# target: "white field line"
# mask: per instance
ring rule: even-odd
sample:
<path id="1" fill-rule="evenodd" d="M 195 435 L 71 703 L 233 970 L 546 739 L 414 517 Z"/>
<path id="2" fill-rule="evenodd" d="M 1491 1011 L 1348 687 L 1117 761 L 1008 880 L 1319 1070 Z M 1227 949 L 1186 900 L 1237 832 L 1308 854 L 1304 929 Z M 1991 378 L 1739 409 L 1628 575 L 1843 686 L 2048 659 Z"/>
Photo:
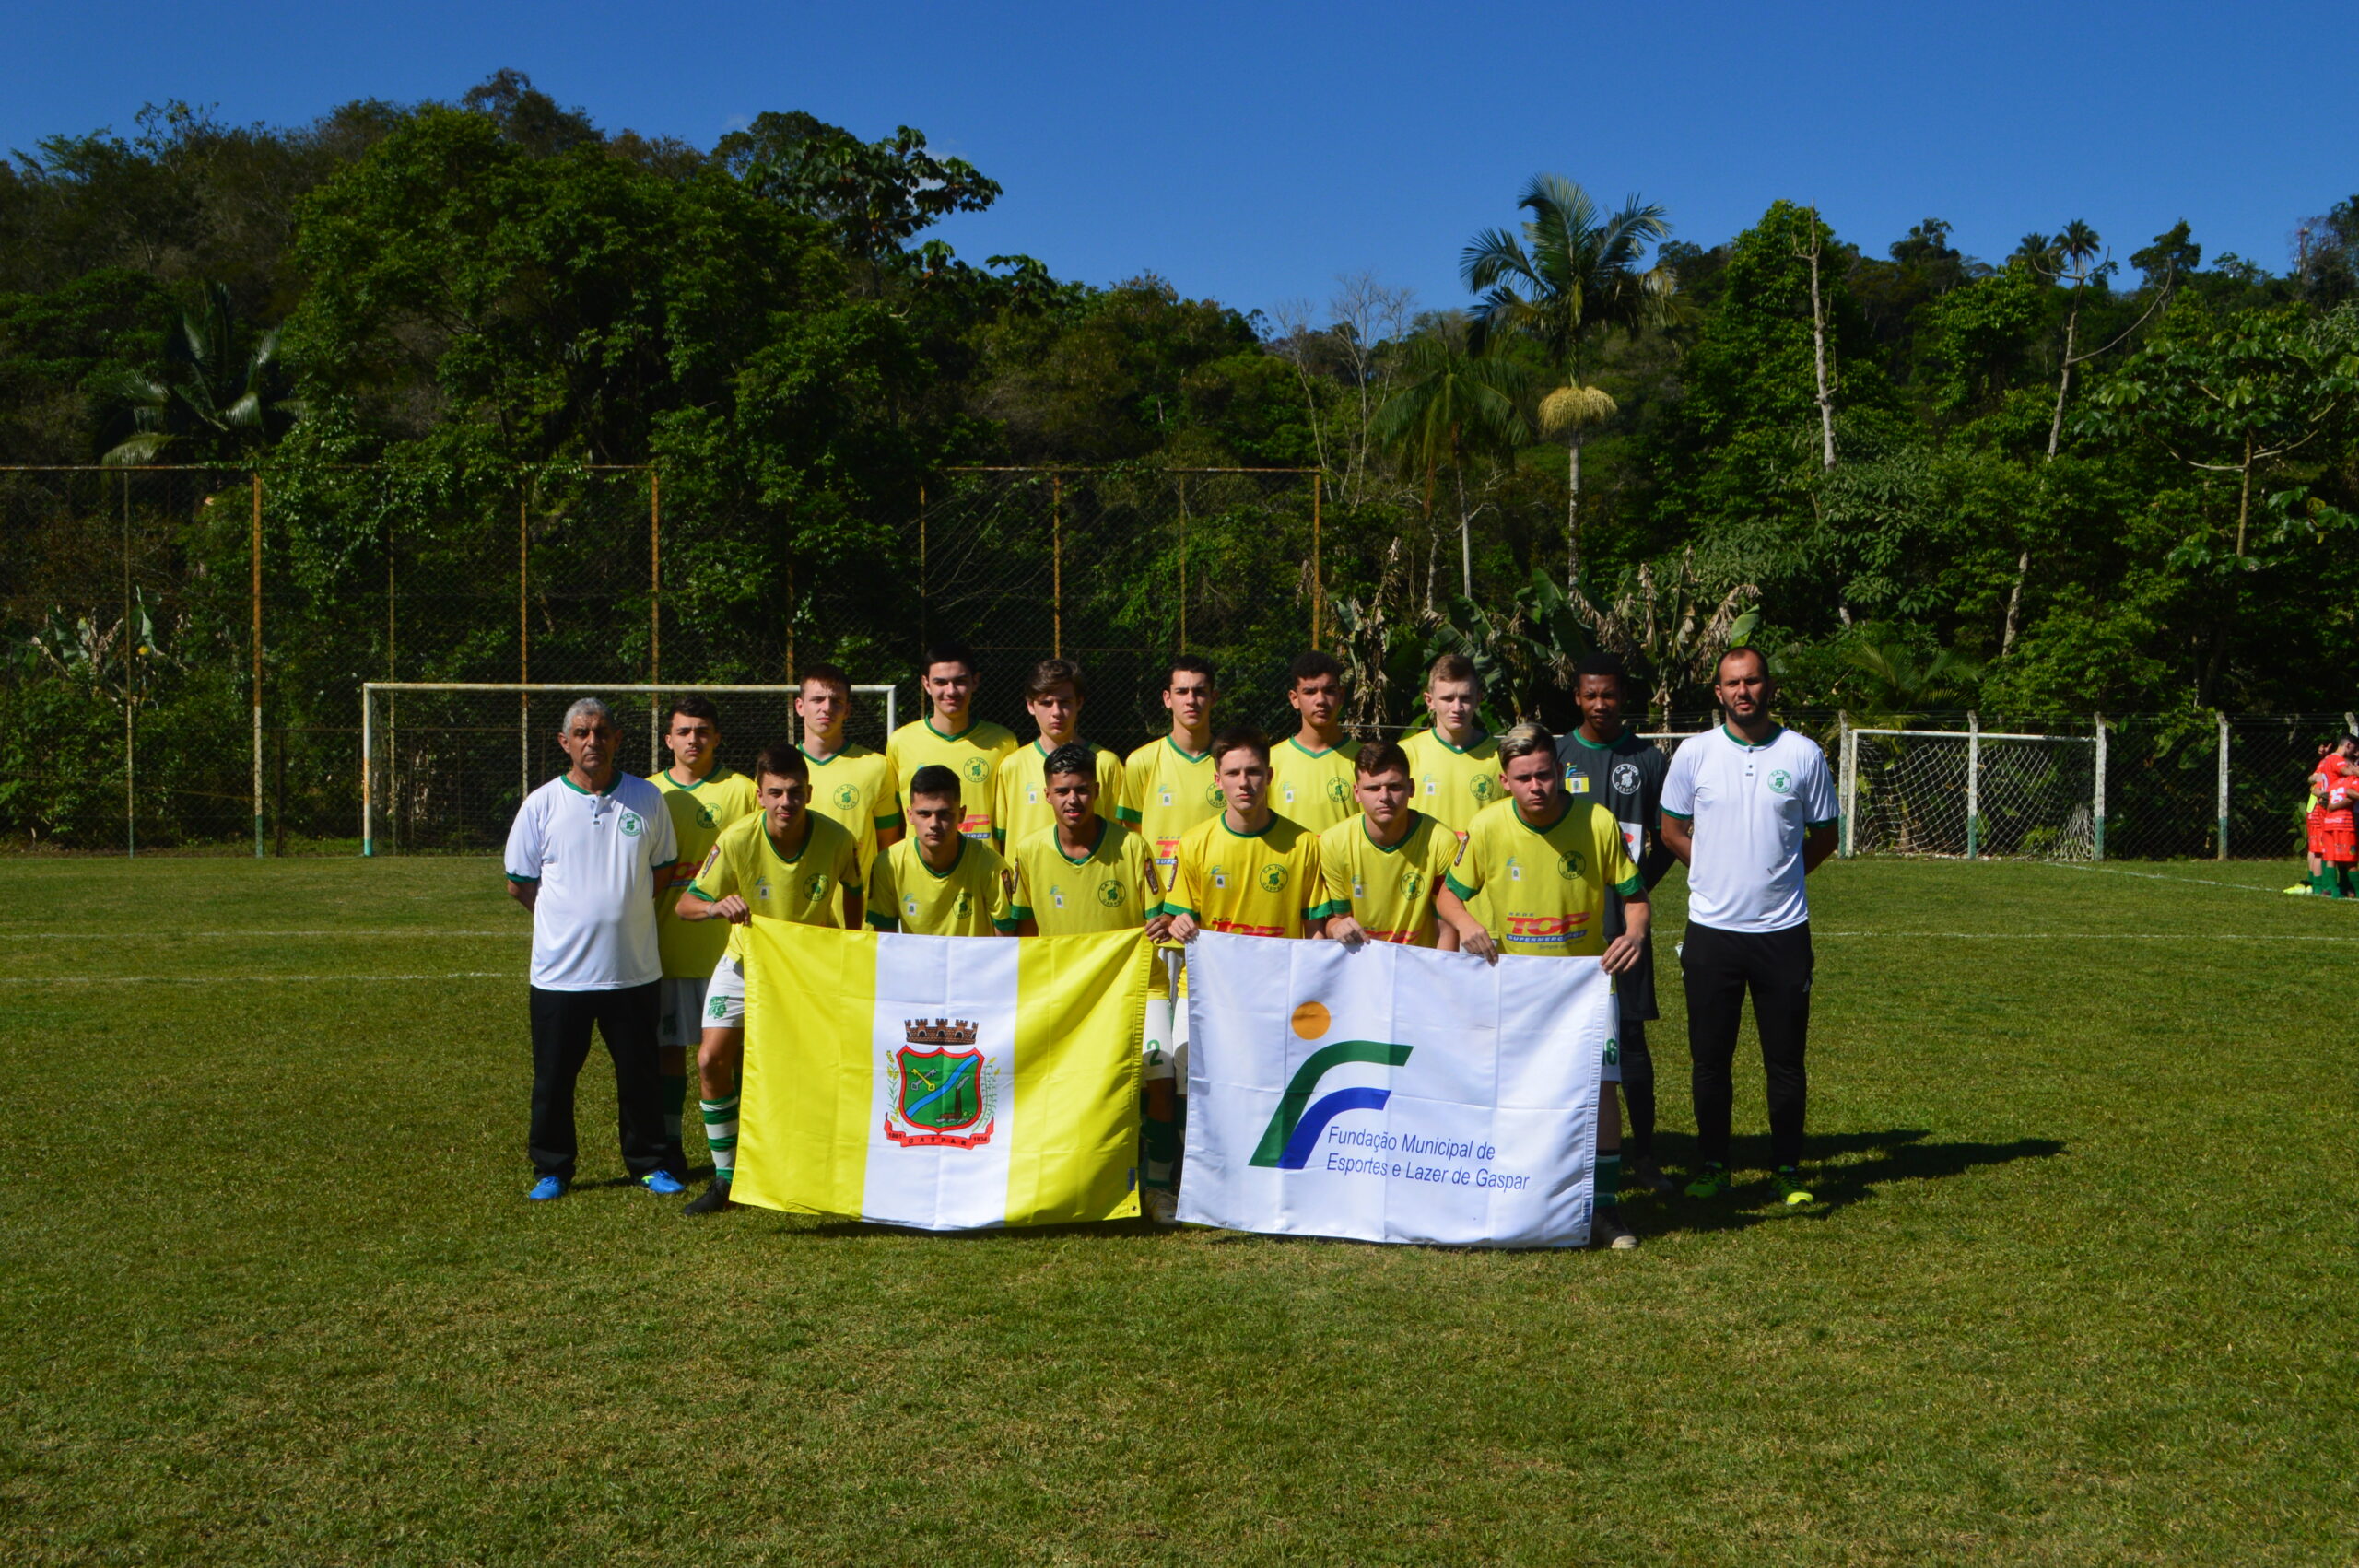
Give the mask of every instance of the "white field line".
<path id="1" fill-rule="evenodd" d="M 2053 861 L 2034 862 L 2059 870 L 2118 875 L 2177 883 L 2195 884 L 2283 896 L 2281 890 L 2247 883 L 2196 877 L 2135 872 L 2110 866 L 2097 866 Z M 2318 903 L 2328 904 L 2343 901 L 2318 898 Z"/>
<path id="2" fill-rule="evenodd" d="M 147 930 L 0 932 L 0 941 L 65 940 L 122 942 L 127 938 L 169 939 L 304 939 L 309 940 L 399 938 L 511 938 L 527 941 L 531 934 L 529 928 L 494 930 L 406 929 L 303 930 Z"/>
<path id="3" fill-rule="evenodd" d="M 2252 933 L 2191 933 L 2030 931 L 1991 932 L 1929 931 L 1813 930 L 1813 938 L 1919 939 L 1983 941 L 2110 941 L 2192 942 L 2236 942 L 2359 943 L 2359 936 L 2306 935 L 2271 935 Z"/>
<path id="4" fill-rule="evenodd" d="M 299 974 L 216 976 L 149 976 L 0 977 L 0 986 L 95 986 L 147 984 L 184 985 L 230 984 L 251 986 L 282 983 L 410 982 L 433 982 L 473 979 L 523 980 L 523 972 L 507 970 L 438 973 L 323 975 Z"/>

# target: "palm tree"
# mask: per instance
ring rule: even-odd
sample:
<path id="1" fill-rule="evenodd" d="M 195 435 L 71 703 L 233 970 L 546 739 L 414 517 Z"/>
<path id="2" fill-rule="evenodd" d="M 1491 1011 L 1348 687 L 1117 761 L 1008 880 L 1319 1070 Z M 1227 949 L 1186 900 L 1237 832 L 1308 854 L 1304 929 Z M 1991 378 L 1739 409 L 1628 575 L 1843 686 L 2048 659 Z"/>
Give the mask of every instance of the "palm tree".
<path id="1" fill-rule="evenodd" d="M 1424 475 L 1426 514 L 1430 532 L 1433 481 L 1437 468 L 1447 463 L 1456 482 L 1460 524 L 1462 592 L 1472 597 L 1471 521 L 1464 480 L 1469 462 L 1485 456 L 1508 454 L 1532 437 L 1522 405 L 1531 380 L 1527 369 L 1505 358 L 1471 353 L 1463 323 L 1453 320 L 1410 339 L 1404 351 L 1400 388 L 1380 406 L 1370 427 L 1370 439 L 1396 454 L 1404 471 Z M 1429 554 L 1427 594 L 1430 603 L 1432 572 Z"/>
<path id="2" fill-rule="evenodd" d="M 198 305 L 183 312 L 178 330 L 167 340 L 164 379 L 125 369 L 100 387 L 101 394 L 132 427 L 132 434 L 105 452 L 102 462 L 124 465 L 147 464 L 187 443 L 251 451 L 266 443 L 305 412 L 299 403 L 284 395 L 286 380 L 276 357 L 279 331 L 265 332 L 249 353 L 239 353 L 240 330 L 224 285 L 209 283 Z M 233 391 L 229 378 L 240 378 Z"/>
<path id="3" fill-rule="evenodd" d="M 1567 591 L 1579 596 L 1580 568 L 1580 460 L 1585 429 L 1614 412 L 1611 399 L 1583 382 L 1592 339 L 1617 329 L 1631 333 L 1676 320 L 1675 281 L 1666 267 L 1639 270 L 1647 249 L 1672 232 L 1664 208 L 1630 197 L 1619 212 L 1608 214 L 1577 183 L 1559 175 L 1535 175 L 1518 203 L 1531 216 L 1521 226 L 1521 239 L 1500 228 L 1480 232 L 1461 253 L 1461 275 L 1468 287 L 1483 297 L 1475 320 L 1474 347 L 1481 349 L 1490 333 L 1511 333 L 1533 341 L 1566 380 L 1543 406 L 1543 426 L 1565 438 L 1569 451 L 1567 505 Z"/>

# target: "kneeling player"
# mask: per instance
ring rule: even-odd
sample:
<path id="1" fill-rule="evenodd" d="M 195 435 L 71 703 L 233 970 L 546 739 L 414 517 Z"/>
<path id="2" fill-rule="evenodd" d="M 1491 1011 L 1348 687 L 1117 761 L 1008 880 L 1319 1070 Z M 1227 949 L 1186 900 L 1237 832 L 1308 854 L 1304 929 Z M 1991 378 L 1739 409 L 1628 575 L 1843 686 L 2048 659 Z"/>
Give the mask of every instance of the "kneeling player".
<path id="1" fill-rule="evenodd" d="M 962 836 L 963 799 L 959 777 L 945 766 L 930 765 L 919 768 L 909 785 L 906 814 L 910 836 L 879 853 L 872 869 L 866 901 L 868 924 L 878 930 L 936 936 L 1003 936 L 1015 934 L 1011 879 L 1006 862 L 988 843 Z"/>
<path id="2" fill-rule="evenodd" d="M 742 929 L 756 912 L 773 919 L 826 927 L 859 923 L 863 909 L 856 842 L 839 824 L 806 810 L 810 775 L 805 758 L 794 745 L 780 742 L 763 750 L 754 766 L 758 811 L 724 829 L 676 907 L 678 917 L 687 920 L 723 919 Z M 699 1214 L 730 1208 L 745 1036 L 745 979 L 742 930 L 732 930 L 729 948 L 711 976 L 698 1058 L 702 1117 L 715 1167 L 711 1184 L 686 1210 Z"/>
<path id="3" fill-rule="evenodd" d="M 1456 929 L 1437 921 L 1434 897 L 1461 850 L 1455 832 L 1411 807 L 1411 764 L 1402 747 L 1389 741 L 1363 746 L 1355 759 L 1355 796 L 1362 814 L 1345 818 L 1320 834 L 1320 851 L 1328 915 L 1325 935 L 1355 947 L 1368 940 L 1456 951 L 1460 943 Z"/>
<path id="4" fill-rule="evenodd" d="M 1651 913 L 1643 880 L 1629 859 L 1618 823 L 1608 810 L 1564 793 L 1552 734 L 1539 724 L 1519 724 L 1498 739 L 1498 754 L 1507 797 L 1475 814 L 1460 859 L 1437 898 L 1438 916 L 1457 929 L 1464 950 L 1492 959 L 1499 953 L 1561 957 L 1597 956 L 1609 976 L 1625 973 L 1639 961 Z M 1638 1239 L 1621 1220 L 1618 1203 L 1619 1152 L 1618 1059 L 1610 1045 L 1602 1076 L 1598 1125 L 1599 1154 L 1593 1236 L 1617 1249 L 1635 1247 Z M 1624 930 L 1608 943 L 1603 937 L 1608 888 L 1624 898 Z"/>

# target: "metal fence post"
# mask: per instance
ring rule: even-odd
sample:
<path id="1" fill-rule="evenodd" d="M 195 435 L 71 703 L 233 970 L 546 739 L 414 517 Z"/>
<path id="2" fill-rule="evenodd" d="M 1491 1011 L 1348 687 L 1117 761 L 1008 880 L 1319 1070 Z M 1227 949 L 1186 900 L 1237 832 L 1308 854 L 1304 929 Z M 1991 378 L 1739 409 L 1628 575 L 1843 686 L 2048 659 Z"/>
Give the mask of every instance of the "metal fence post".
<path id="1" fill-rule="evenodd" d="M 373 751 L 371 729 L 373 684 L 363 682 L 361 696 L 361 738 L 362 753 L 360 772 L 362 797 L 361 833 L 361 852 L 365 858 L 373 856 L 373 800 L 372 778 Z"/>
<path id="2" fill-rule="evenodd" d="M 1323 628 L 1323 567 L 1322 525 L 1323 472 L 1314 474 L 1312 515 L 1311 588 L 1311 623 L 1310 648 L 1315 650 L 1320 649 Z"/>
<path id="3" fill-rule="evenodd" d="M 264 857 L 265 816 L 264 800 L 262 511 L 264 492 L 258 470 L 250 475 L 252 493 L 251 564 L 252 632 L 251 708 L 252 713 L 252 783 L 253 805 L 254 854 L 258 860 Z"/>
<path id="4" fill-rule="evenodd" d="M 656 470 L 651 463 L 647 469 L 650 490 L 650 558 L 651 575 L 649 683 L 652 685 L 660 684 L 660 608 L 661 575 L 660 528 L 660 480 Z M 662 719 L 658 717 L 660 694 L 650 695 L 650 762 L 647 777 L 653 778 L 662 760 Z"/>
<path id="5" fill-rule="evenodd" d="M 2230 732 L 2228 720 L 2224 711 L 2215 709 L 2218 737 L 2217 775 L 2217 833 L 2215 859 L 2224 861 L 2228 858 L 2230 796 Z"/>
<path id="6" fill-rule="evenodd" d="M 1856 738 L 1848 723 L 1848 710 L 1838 712 L 1839 750 L 1838 755 L 1838 809 L 1840 819 L 1838 833 L 1839 852 L 1842 858 L 1850 859 L 1854 852 L 1855 794 L 1856 776 Z"/>
<path id="7" fill-rule="evenodd" d="M 2101 713 L 2095 716 L 2093 815 L 2093 859 L 2098 862 L 2104 860 L 2106 845 L 2106 799 L 2107 752 L 2107 731 L 2106 723 Z"/>
<path id="8" fill-rule="evenodd" d="M 519 490 L 519 613 L 520 635 L 518 684 L 529 684 L 529 621 L 528 565 L 529 557 L 528 503 L 526 492 Z M 531 794 L 530 695 L 520 691 L 520 800 Z"/>
<path id="9" fill-rule="evenodd" d="M 1062 658 L 1062 474 L 1052 474 L 1052 657 Z"/>
<path id="10" fill-rule="evenodd" d="M 1978 712 L 1970 711 L 1966 808 L 1966 858 L 1970 860 L 1978 859 L 1979 837 L 1979 732 Z"/>

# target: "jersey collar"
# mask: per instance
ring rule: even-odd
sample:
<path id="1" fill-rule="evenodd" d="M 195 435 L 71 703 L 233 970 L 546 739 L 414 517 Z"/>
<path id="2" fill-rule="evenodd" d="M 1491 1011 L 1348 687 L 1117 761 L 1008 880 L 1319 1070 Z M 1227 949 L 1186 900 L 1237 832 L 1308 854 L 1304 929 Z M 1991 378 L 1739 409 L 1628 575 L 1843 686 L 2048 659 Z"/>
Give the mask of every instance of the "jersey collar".
<path id="1" fill-rule="evenodd" d="M 976 729 L 982 721 L 970 716 L 970 720 L 967 727 L 954 734 L 945 734 L 933 725 L 931 712 L 922 718 L 921 721 L 928 731 L 937 738 L 946 742 L 954 742 L 963 739 Z"/>
<path id="2" fill-rule="evenodd" d="M 1535 835 L 1543 837 L 1564 822 L 1573 808 L 1571 797 L 1560 795 L 1560 810 L 1556 816 L 1545 825 L 1535 826 L 1525 820 L 1511 796 L 1508 802 L 1511 814 L 1519 825 Z"/>
<path id="3" fill-rule="evenodd" d="M 1400 839 L 1388 846 L 1376 839 L 1365 813 L 1361 817 L 1363 832 L 1371 847 L 1385 854 L 1396 853 L 1407 845 L 1418 831 L 1423 813 L 1411 807 L 1408 813 L 1409 822 Z"/>
<path id="4" fill-rule="evenodd" d="M 1108 825 L 1104 818 L 1097 817 L 1097 832 L 1089 849 L 1078 859 L 1066 855 L 1052 825 L 1050 832 L 1050 847 L 1060 858 L 1076 868 L 1086 864 L 1093 859 L 1103 845 Z"/>
<path id="5" fill-rule="evenodd" d="M 1724 721 L 1719 728 L 1720 733 L 1731 743 L 1745 751 L 1750 752 L 1765 749 L 1775 743 L 1784 731 L 1784 726 L 1773 722 L 1768 737 L 1758 743 L 1748 742 L 1736 732 Z"/>
<path id="6" fill-rule="evenodd" d="M 968 841 L 962 832 L 957 836 L 958 846 L 950 867 L 938 872 L 925 860 L 921 848 L 918 848 L 916 839 L 913 836 L 909 841 L 913 847 L 912 857 L 924 871 L 937 882 L 945 881 L 959 870 Z"/>
<path id="7" fill-rule="evenodd" d="M 1486 731 L 1479 733 L 1464 746 L 1454 745 L 1442 736 L 1438 727 L 1429 727 L 1427 732 L 1437 743 L 1454 755 L 1466 755 L 1492 738 Z"/>
<path id="8" fill-rule="evenodd" d="M 1630 736 L 1631 731 L 1625 723 L 1620 735 L 1613 742 L 1596 742 L 1589 740 L 1578 728 L 1568 733 L 1568 737 L 1586 749 L 1597 751 L 1611 751 L 1620 745 L 1621 742 Z"/>
<path id="9" fill-rule="evenodd" d="M 1208 750 L 1202 753 L 1191 753 L 1180 746 L 1170 734 L 1167 733 L 1164 738 L 1168 746 L 1176 754 L 1191 764 L 1200 764 L 1208 759 L 1211 754 Z"/>
<path id="10" fill-rule="evenodd" d="M 1323 758 L 1339 754 L 1349 742 L 1343 742 L 1334 746 L 1320 750 L 1314 750 L 1301 744 L 1298 736 L 1287 736 L 1287 743 L 1302 754 L 1316 758 Z"/>
<path id="11" fill-rule="evenodd" d="M 1223 830 L 1232 837 L 1246 839 L 1257 839 L 1267 837 L 1278 819 L 1273 811 L 1262 828 L 1249 832 L 1240 832 L 1228 826 L 1226 821 L 1226 807 L 1225 802 L 1224 807 L 1215 819 L 1220 825 Z"/>
<path id="12" fill-rule="evenodd" d="M 765 813 L 759 813 L 761 820 L 757 830 L 771 857 L 787 865 L 796 865 L 809 849 L 813 837 L 818 831 L 816 818 L 806 806 L 802 819 L 804 829 L 802 844 L 792 857 L 780 854 L 774 839 L 768 827 Z"/>
<path id="13" fill-rule="evenodd" d="M 1044 759 L 1059 748 L 1044 746 L 1040 738 L 1037 738 L 1031 744 L 1033 748 Z M 1073 741 L 1063 743 L 1082 746 L 1094 756 L 1099 748 L 1076 735 Z"/>
<path id="14" fill-rule="evenodd" d="M 798 743 L 797 749 L 808 762 L 816 766 L 824 766 L 852 755 L 853 748 L 851 743 L 826 757 L 820 757 L 811 753 Z"/>
<path id="15" fill-rule="evenodd" d="M 557 780 L 577 794 L 586 797 L 609 798 L 615 794 L 624 776 L 618 767 L 615 772 L 608 787 L 603 791 L 593 791 L 583 789 L 571 780 L 569 774 L 559 774 Z"/>

